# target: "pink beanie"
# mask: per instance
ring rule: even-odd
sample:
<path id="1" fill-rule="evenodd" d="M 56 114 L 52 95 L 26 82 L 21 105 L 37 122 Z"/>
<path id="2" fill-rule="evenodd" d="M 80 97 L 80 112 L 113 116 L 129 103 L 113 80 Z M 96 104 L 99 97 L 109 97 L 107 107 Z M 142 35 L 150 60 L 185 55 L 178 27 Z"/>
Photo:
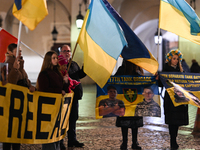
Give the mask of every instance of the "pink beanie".
<path id="1" fill-rule="evenodd" d="M 61 66 L 65 64 L 68 64 L 68 62 L 66 58 L 62 55 L 59 55 L 58 58 L 58 62 Z"/>

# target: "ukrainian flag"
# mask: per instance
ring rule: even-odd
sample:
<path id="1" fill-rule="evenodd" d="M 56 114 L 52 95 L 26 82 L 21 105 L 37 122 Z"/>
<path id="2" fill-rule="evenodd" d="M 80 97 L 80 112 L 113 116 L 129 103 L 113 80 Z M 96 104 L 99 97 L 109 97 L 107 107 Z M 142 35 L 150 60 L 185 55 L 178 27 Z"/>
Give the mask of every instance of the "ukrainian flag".
<path id="1" fill-rule="evenodd" d="M 123 31 L 127 42 L 128 42 L 128 46 L 124 48 L 121 54 L 122 57 L 127 60 L 141 67 L 151 73 L 154 74 L 156 73 L 158 69 L 158 65 L 159 65 L 157 61 L 151 53 L 137 36 L 132 30 L 126 23 L 119 15 L 109 3 L 105 0 L 103 0 L 106 6 L 110 12 L 118 22 L 120 25 Z"/>
<path id="2" fill-rule="evenodd" d="M 198 16 L 197 16 L 195 12 L 185 0 L 161 0 L 160 3 L 160 7 L 159 24 L 159 28 L 169 31 L 178 35 L 195 43 L 200 45 L 200 20 Z"/>
<path id="3" fill-rule="evenodd" d="M 79 37 L 77 41 L 81 48 L 84 53 L 84 72 L 90 77 L 101 87 L 105 85 L 111 74 L 116 64 L 118 58 L 122 50 L 127 43 L 122 30 L 119 24 L 116 20 L 108 10 L 102 0 L 92 0 L 86 14 L 82 28 L 80 32 Z"/>
<path id="4" fill-rule="evenodd" d="M 34 30 L 39 23 L 45 18 L 48 13 L 46 2 L 46 0 L 15 0 L 15 2 L 13 6 L 13 10 L 12 11 L 14 16 L 19 20 L 31 30 Z"/>

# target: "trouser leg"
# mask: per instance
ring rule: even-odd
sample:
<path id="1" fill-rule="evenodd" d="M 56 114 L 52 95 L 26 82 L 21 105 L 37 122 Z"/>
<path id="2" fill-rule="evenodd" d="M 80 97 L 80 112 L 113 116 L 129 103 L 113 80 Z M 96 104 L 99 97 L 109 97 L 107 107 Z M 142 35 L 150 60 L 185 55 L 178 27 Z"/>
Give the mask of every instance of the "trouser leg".
<path id="1" fill-rule="evenodd" d="M 136 127 L 137 128 L 132 128 L 132 143 L 135 145 L 137 145 L 137 138 L 138 132 L 138 128 Z"/>
<path id="2" fill-rule="evenodd" d="M 75 142 L 76 140 L 76 122 L 78 118 L 78 100 L 74 100 L 72 104 L 71 113 L 70 112 L 69 123 L 69 129 L 67 133 L 68 139 L 68 144 L 71 143 Z"/>
<path id="3" fill-rule="evenodd" d="M 125 144 L 127 144 L 128 140 L 128 128 L 126 127 L 121 127 L 122 135 L 124 145 Z"/>
<path id="4" fill-rule="evenodd" d="M 20 150 L 20 144 L 16 143 L 13 143 L 12 145 L 12 149 L 15 150 Z"/>
<path id="5" fill-rule="evenodd" d="M 11 150 L 11 143 L 3 143 L 3 150 Z"/>
<path id="6" fill-rule="evenodd" d="M 169 125 L 169 129 L 170 139 L 170 146 L 173 148 L 178 148 L 178 145 L 176 139 L 178 134 L 178 130 L 179 126 L 177 125 Z"/>

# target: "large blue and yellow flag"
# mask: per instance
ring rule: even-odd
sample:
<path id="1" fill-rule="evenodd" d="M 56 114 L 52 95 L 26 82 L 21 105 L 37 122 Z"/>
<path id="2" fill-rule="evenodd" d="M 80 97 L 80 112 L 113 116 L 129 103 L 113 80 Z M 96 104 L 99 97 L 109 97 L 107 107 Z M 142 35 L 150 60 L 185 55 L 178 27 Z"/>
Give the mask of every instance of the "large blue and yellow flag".
<path id="1" fill-rule="evenodd" d="M 151 53 L 137 36 L 127 24 L 119 15 L 109 3 L 105 0 L 103 0 L 103 1 L 107 8 L 114 17 L 117 20 L 121 27 L 123 31 L 128 44 L 128 46 L 124 48 L 121 54 L 122 57 L 127 60 L 139 66 L 153 74 L 154 74 L 157 72 L 158 68 L 158 63 L 157 61 Z"/>
<path id="2" fill-rule="evenodd" d="M 169 31 L 178 35 L 193 42 L 197 44 L 200 44 L 200 20 L 196 13 L 195 12 L 185 0 L 161 0 L 160 3 L 159 28 Z"/>
<path id="3" fill-rule="evenodd" d="M 81 48 L 84 53 L 84 72 L 90 77 L 101 87 L 103 87 L 112 73 L 113 70 L 116 64 L 118 58 L 123 48 L 127 43 L 124 36 L 120 26 L 116 20 L 108 10 L 102 0 L 92 0 L 86 14 L 83 25 L 80 32 L 79 37 L 77 41 Z"/>
<path id="4" fill-rule="evenodd" d="M 31 30 L 34 30 L 39 23 L 45 18 L 48 13 L 46 2 L 46 0 L 15 0 L 13 7 L 13 15 L 25 25 Z"/>

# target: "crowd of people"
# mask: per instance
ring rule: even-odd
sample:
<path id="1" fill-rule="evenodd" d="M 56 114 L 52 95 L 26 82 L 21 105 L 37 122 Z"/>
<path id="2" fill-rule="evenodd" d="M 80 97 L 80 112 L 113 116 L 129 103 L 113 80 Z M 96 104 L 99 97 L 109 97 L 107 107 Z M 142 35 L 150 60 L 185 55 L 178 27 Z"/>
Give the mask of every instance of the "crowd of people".
<path id="1" fill-rule="evenodd" d="M 19 52 L 17 56 L 17 44 L 12 43 L 8 47 L 5 63 L 8 63 L 8 83 L 11 83 L 29 88 L 30 92 L 38 91 L 45 92 L 58 93 L 63 95 L 72 91 L 74 92 L 73 102 L 69 119 L 69 128 L 67 132 L 68 143 L 67 147 L 84 147 L 84 143 L 79 142 L 76 137 L 76 122 L 78 119 L 78 111 L 79 105 L 78 101 L 82 99 L 83 91 L 80 80 L 86 76 L 83 70 L 76 62 L 71 60 L 71 50 L 69 45 L 63 45 L 59 55 L 54 51 L 48 51 L 45 55 L 42 66 L 37 79 L 36 87 L 33 86 L 28 78 L 26 71 L 24 69 L 24 62 L 21 48 L 19 48 Z M 154 114 L 158 112 L 160 113 L 160 107 L 153 99 L 154 94 L 152 89 L 148 87 L 144 88 L 142 95 L 144 96 L 143 102 L 139 103 L 136 108 L 135 116 L 124 116 L 125 110 L 124 102 L 120 100 L 116 99 L 117 91 L 113 85 L 107 88 L 109 98 L 102 100 L 99 104 L 99 115 L 105 117 L 116 116 L 116 126 L 121 128 L 122 138 L 122 143 L 119 149 L 125 150 L 127 149 L 128 135 L 128 129 L 131 128 L 132 132 L 132 149 L 142 149 L 137 139 L 138 132 L 138 128 L 143 126 L 143 116 L 148 112 L 143 112 L 141 105 L 149 103 L 148 109 L 152 109 L 153 106 L 157 110 Z M 170 145 L 171 149 L 178 149 L 179 146 L 176 139 L 177 137 L 179 127 L 183 125 L 188 125 L 188 105 L 182 105 L 175 107 L 173 104 L 168 92 L 165 92 L 164 101 L 164 105 L 165 123 L 168 124 L 170 139 Z M 182 56 L 180 50 L 171 50 L 166 57 L 166 62 L 163 69 L 163 72 L 184 72 L 185 64 L 182 66 L 184 59 L 181 64 Z M 122 66 L 120 67 L 115 75 L 134 75 L 139 76 L 144 75 L 143 70 L 138 66 L 128 61 L 124 60 Z M 42 150 L 66 150 L 63 140 L 52 143 L 42 144 Z M 10 150 L 19 150 L 20 148 L 20 144 L 14 143 L 3 143 L 3 150 Z M 200 71 L 197 61 L 192 59 L 192 66 L 187 72 Z M 158 81 L 160 76 L 156 75 L 158 79 Z"/>

